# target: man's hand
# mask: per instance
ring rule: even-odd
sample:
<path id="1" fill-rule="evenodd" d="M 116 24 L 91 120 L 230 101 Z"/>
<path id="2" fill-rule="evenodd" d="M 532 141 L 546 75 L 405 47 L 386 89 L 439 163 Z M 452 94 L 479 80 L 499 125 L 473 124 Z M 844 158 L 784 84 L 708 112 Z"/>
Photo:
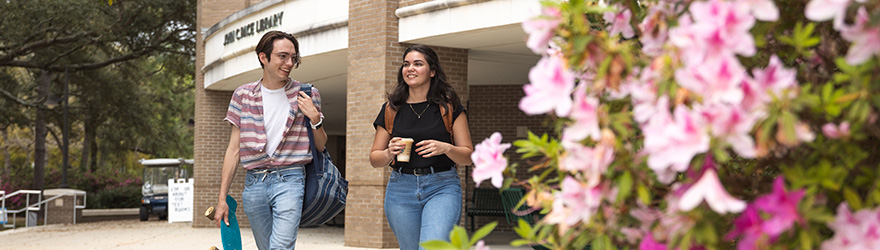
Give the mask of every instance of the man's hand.
<path id="1" fill-rule="evenodd" d="M 224 201 L 226 200 L 220 200 L 215 207 L 214 222 L 215 220 L 217 228 L 221 228 L 221 221 L 223 221 L 227 227 L 229 224 L 228 213 L 229 209 L 228 204 Z"/>
<path id="2" fill-rule="evenodd" d="M 304 115 L 310 119 L 312 123 L 316 123 L 320 120 L 320 116 L 310 96 L 306 95 L 306 93 L 302 91 L 299 91 L 299 98 L 297 98 L 298 102 L 297 104 L 299 109 Z"/>

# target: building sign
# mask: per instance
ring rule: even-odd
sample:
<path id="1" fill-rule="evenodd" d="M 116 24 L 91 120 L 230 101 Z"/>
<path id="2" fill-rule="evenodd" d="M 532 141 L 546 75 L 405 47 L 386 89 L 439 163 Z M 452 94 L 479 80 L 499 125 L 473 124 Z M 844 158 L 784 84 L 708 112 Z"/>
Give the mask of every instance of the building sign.
<path id="1" fill-rule="evenodd" d="M 223 45 L 225 46 L 232 43 L 244 38 L 255 35 L 257 33 L 261 33 L 269 29 L 277 27 L 281 25 L 282 21 L 283 11 L 272 15 L 264 17 L 258 20 L 244 25 L 234 30 L 227 33 L 224 37 L 224 41 Z"/>
<path id="2" fill-rule="evenodd" d="M 180 178 L 176 183 L 174 179 L 168 179 L 168 222 L 191 222 L 193 219 L 193 179 L 191 178 L 187 180 Z"/>

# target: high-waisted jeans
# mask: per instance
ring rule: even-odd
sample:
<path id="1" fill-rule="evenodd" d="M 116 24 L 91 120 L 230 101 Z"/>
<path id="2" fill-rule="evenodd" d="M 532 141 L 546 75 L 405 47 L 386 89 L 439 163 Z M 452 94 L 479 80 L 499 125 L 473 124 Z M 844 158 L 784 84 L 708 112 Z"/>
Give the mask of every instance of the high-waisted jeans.
<path id="1" fill-rule="evenodd" d="M 247 171 L 244 190 L 242 194 L 243 200 L 243 208 L 252 228 L 257 247 L 262 250 L 274 249 L 294 249 L 301 217 L 305 184 L 305 173 L 302 165 L 294 165 L 286 168 L 261 172 L 257 170 L 251 170 Z"/>
<path id="2" fill-rule="evenodd" d="M 386 190 L 384 207 L 387 219 L 398 241 L 401 250 L 408 250 L 422 249 L 418 243 L 429 240 L 449 240 L 449 233 L 455 225 L 459 225 L 461 214 L 462 190 L 458 172 L 454 168 L 450 170 L 420 176 L 409 174 L 403 174 L 398 171 L 392 171 Z"/>

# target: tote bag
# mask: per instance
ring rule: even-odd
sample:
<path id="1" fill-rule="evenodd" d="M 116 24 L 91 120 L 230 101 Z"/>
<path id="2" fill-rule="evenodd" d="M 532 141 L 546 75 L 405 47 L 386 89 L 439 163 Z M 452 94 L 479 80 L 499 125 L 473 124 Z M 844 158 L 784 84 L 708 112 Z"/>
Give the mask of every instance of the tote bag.
<path id="1" fill-rule="evenodd" d="M 337 214 L 343 210 L 345 206 L 347 195 L 348 181 L 343 178 L 337 168 L 333 163 L 329 154 L 326 149 L 319 153 L 316 149 L 313 133 L 309 117 L 305 117 L 305 125 L 307 129 L 313 160 L 313 161 L 305 166 L 306 177 L 302 216 L 301 217 L 300 227 L 309 227 L 323 224 L 334 218 Z M 311 97 L 312 84 L 302 84 L 300 89 Z"/>

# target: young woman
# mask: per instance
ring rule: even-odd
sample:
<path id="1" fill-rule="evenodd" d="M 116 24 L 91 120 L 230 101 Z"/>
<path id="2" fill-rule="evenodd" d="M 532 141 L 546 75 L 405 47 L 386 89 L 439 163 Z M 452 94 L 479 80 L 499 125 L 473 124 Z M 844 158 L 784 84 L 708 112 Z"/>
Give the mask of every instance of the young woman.
<path id="1" fill-rule="evenodd" d="M 424 249 L 418 245 L 423 241 L 435 239 L 448 240 L 448 233 L 460 222 L 462 190 L 455 166 L 471 164 L 472 144 L 464 108 L 452 86 L 448 83 L 436 53 L 429 46 L 415 45 L 405 51 L 396 86 L 373 124 L 377 131 L 370 155 L 371 165 L 376 168 L 390 166 L 392 171 L 387 185 L 384 205 L 386 216 L 402 250 Z M 409 162 L 395 161 L 396 156 L 404 150 L 405 144 L 401 142 L 402 137 L 414 139 Z M 396 110 L 390 135 L 386 130 L 385 117 L 386 107 Z M 452 134 L 448 132 L 442 116 L 452 111 Z"/>

